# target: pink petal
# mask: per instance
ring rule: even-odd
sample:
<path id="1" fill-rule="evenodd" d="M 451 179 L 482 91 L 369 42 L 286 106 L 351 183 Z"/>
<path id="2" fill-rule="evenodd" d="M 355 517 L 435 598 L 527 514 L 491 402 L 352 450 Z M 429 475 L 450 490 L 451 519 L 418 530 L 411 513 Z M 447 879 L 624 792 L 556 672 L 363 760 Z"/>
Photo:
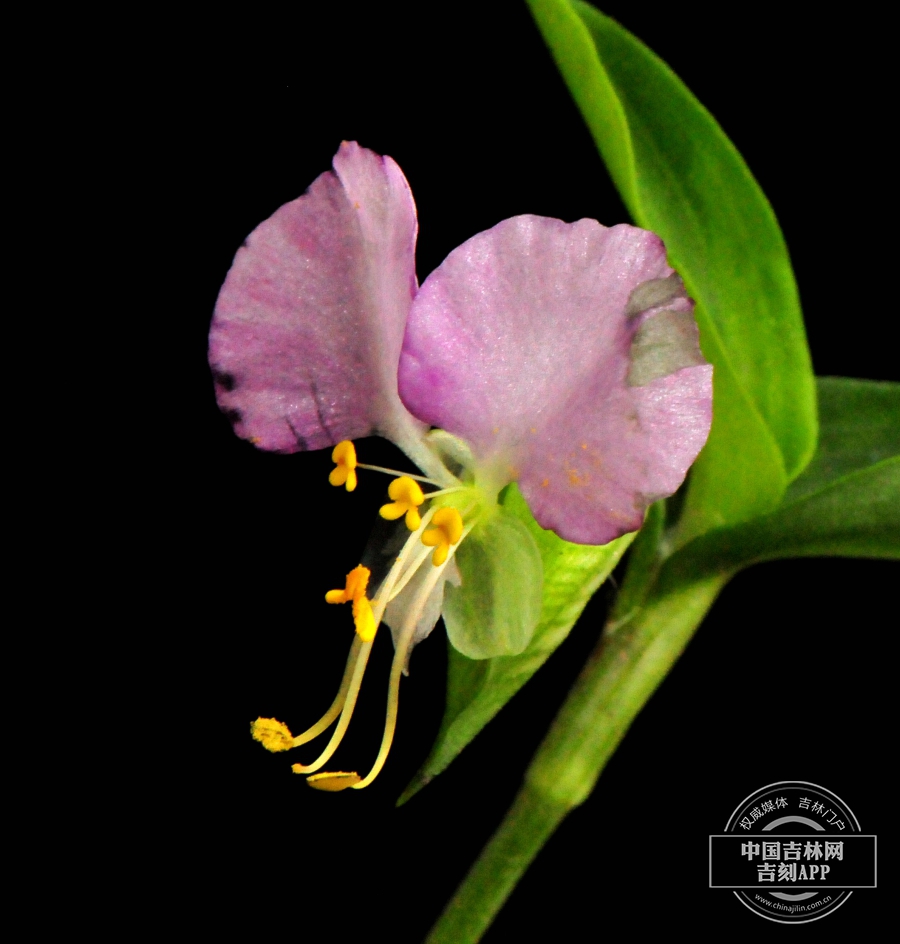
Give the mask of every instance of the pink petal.
<path id="1" fill-rule="evenodd" d="M 252 233 L 237 254 L 219 295 L 210 333 L 210 357 L 219 405 L 232 421 L 238 434 L 266 450 L 285 452 L 323 448 L 343 440 L 379 432 L 413 452 L 423 429 L 407 412 L 397 396 L 397 367 L 405 323 L 416 287 L 414 254 L 417 226 L 415 206 L 407 182 L 395 161 L 344 141 L 334 159 L 334 171 L 319 175 L 304 196 L 281 207 Z"/>
<path id="2" fill-rule="evenodd" d="M 711 421 L 711 368 L 700 355 L 690 301 L 666 263 L 664 246 L 656 235 L 624 224 L 608 229 L 589 219 L 572 224 L 534 216 L 520 216 L 503 222 L 456 248 L 422 286 L 411 310 L 400 362 L 399 382 L 402 399 L 417 417 L 468 440 L 479 461 L 479 472 L 498 487 L 515 478 L 538 522 L 571 542 L 601 544 L 641 526 L 647 504 L 676 490 L 706 439 Z"/>

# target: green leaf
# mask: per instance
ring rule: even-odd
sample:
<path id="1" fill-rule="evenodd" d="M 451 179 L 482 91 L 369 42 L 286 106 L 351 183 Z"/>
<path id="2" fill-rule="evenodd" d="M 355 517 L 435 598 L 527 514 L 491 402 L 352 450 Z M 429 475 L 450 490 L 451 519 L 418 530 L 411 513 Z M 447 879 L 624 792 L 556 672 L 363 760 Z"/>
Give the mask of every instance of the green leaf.
<path id="1" fill-rule="evenodd" d="M 540 553 L 543 566 L 543 595 L 539 622 L 529 645 L 521 654 L 474 661 L 463 656 L 451 646 L 449 652 L 447 703 L 441 727 L 431 753 L 400 799 L 402 804 L 445 769 L 452 761 L 540 667 L 568 634 L 590 598 L 611 572 L 635 536 L 629 533 L 605 546 L 590 546 L 569 543 L 537 525 L 517 488 L 511 485 L 504 494 L 504 508 L 526 526 Z"/>
<path id="2" fill-rule="evenodd" d="M 444 596 L 443 617 L 451 645 L 464 656 L 476 660 L 522 653 L 531 641 L 541 612 L 542 594 L 542 560 L 536 544 L 525 523 L 501 509 L 476 528 L 461 545 L 455 556 L 461 579 L 461 586 L 447 585 Z"/>
<path id="3" fill-rule="evenodd" d="M 821 430 L 819 448 L 803 474 L 790 487 L 780 508 L 756 520 L 705 534 L 674 555 L 664 569 L 664 583 L 686 581 L 705 574 L 733 572 L 756 561 L 799 556 L 850 556 L 900 558 L 900 384 L 833 378 L 819 379 Z"/>
<path id="4" fill-rule="evenodd" d="M 680 546 L 701 534 L 722 526 L 754 518 L 776 507 L 783 496 L 787 481 L 780 453 L 771 435 L 736 379 L 715 335 L 707 334 L 703 344 L 705 354 L 714 365 L 714 417 L 709 439 L 690 471 L 687 492 L 673 543 Z"/>
<path id="5" fill-rule="evenodd" d="M 672 265 L 680 272 L 696 302 L 703 352 L 714 365 L 715 411 L 710 441 L 694 467 L 680 542 L 711 528 L 745 520 L 776 507 L 787 482 L 801 472 L 815 449 L 817 430 L 813 377 L 796 288 L 784 240 L 769 204 L 740 156 L 713 118 L 660 59 L 619 25 L 580 0 L 528 0 L 532 13 L 635 221 L 664 238 Z"/>
<path id="6" fill-rule="evenodd" d="M 837 377 L 817 378 L 817 385 L 821 428 L 817 452 L 800 477 L 793 482 L 784 498 L 786 504 L 818 491 L 848 474 L 868 468 L 885 459 L 900 456 L 900 384 Z"/>

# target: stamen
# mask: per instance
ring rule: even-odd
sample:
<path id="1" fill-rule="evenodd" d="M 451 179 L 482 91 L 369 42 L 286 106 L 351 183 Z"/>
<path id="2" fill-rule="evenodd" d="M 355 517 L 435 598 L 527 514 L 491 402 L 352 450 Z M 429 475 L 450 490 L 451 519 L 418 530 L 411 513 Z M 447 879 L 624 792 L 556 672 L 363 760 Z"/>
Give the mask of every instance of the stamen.
<path id="1" fill-rule="evenodd" d="M 328 744 L 316 760 L 307 765 L 296 764 L 292 765 L 292 769 L 295 773 L 302 774 L 314 773 L 326 763 L 335 752 L 348 728 L 359 693 L 363 676 L 372 647 L 372 642 L 360 641 L 355 663 L 338 724 Z"/>
<path id="2" fill-rule="evenodd" d="M 420 546 L 420 538 L 426 527 L 432 518 L 436 510 L 432 508 L 426 512 L 418 529 L 410 535 L 384 581 L 373 598 L 373 617 L 378 625 L 381 621 L 388 602 L 395 596 L 394 588 L 401 579 L 405 584 L 422 563 L 419 559 L 407 570 L 407 564 L 414 551 Z"/>
<path id="3" fill-rule="evenodd" d="M 371 605 L 365 594 L 371 574 L 370 570 L 363 565 L 359 565 L 347 575 L 344 589 L 331 590 L 326 595 L 326 603 L 338 604 L 352 602 L 354 622 L 357 634 L 363 642 L 371 642 L 374 638 L 377 628 L 377 623 L 373 617 Z"/>
<path id="4" fill-rule="evenodd" d="M 378 466 L 366 464 L 357 464 L 356 468 L 384 473 L 389 475 L 409 478 L 432 485 L 439 485 L 439 483 L 432 479 L 425 476 L 401 472 L 400 471 Z"/>
<path id="5" fill-rule="evenodd" d="M 329 727 L 342 710 L 350 685 L 354 667 L 362 642 L 359 636 L 355 636 L 347 661 L 339 690 L 327 712 L 315 724 L 298 736 L 293 737 L 287 725 L 274 719 L 259 718 L 251 724 L 251 736 L 272 752 L 285 751 L 311 741 Z"/>
<path id="6" fill-rule="evenodd" d="M 418 532 L 411 535 L 382 587 L 383 592 L 375 602 L 374 609 L 365 595 L 370 575 L 370 570 L 361 564 L 347 575 L 345 589 L 329 591 L 325 600 L 332 603 L 353 602 L 354 618 L 356 633 L 340 691 L 328 713 L 311 729 L 301 736 L 306 742 L 329 726 L 340 709 L 340 720 L 326 748 L 314 762 L 308 765 L 294 764 L 291 769 L 298 774 L 313 773 L 325 764 L 335 752 L 348 728 L 358 696 L 375 633 L 383 615 L 388 597 L 411 550 L 417 544 Z M 343 782 L 343 786 L 323 786 L 332 783 L 328 778 L 339 774 L 323 774 L 321 784 L 317 781 L 310 785 L 320 789 L 333 790 L 344 789 L 355 784 L 348 781 Z M 426 513 L 420 532 L 432 516 L 433 510 Z M 297 744 L 302 743 L 299 739 L 294 739 Z M 341 773 L 340 777 L 352 776 Z"/>
<path id="7" fill-rule="evenodd" d="M 325 730 L 340 712 L 338 724 L 324 750 L 310 765 L 294 764 L 291 769 L 297 774 L 315 774 L 334 754 L 348 728 L 355 707 L 374 638 L 388 602 L 403 590 L 434 547 L 434 567 L 419 588 L 400 633 L 391 670 L 385 726 L 381 746 L 372 769 L 363 780 L 356 772 L 334 771 L 317 774 L 307 778 L 312 788 L 330 792 L 365 788 L 377 777 L 385 763 L 395 732 L 399 698 L 399 685 L 419 619 L 451 555 L 473 526 L 474 522 L 463 529 L 462 517 L 456 508 L 429 509 L 407 541 L 374 600 L 370 601 L 365 595 L 372 572 L 361 564 L 347 575 L 344 589 L 331 590 L 325 595 L 328 603 L 352 602 L 356 633 L 339 691 L 332 705 L 320 721 L 295 739 L 287 727 L 274 719 L 259 719 L 253 726 L 253 735 L 271 750 L 280 751 L 306 742 Z M 396 503 L 422 492 L 412 482 L 399 484 L 390 496 Z M 409 562 L 415 548 L 420 548 L 414 560 Z M 429 521 L 436 527 L 425 531 Z"/>
<path id="8" fill-rule="evenodd" d="M 279 752 L 291 749 L 294 745 L 294 738 L 286 725 L 274 719 L 260 717 L 251 724 L 251 736 L 258 741 L 268 750 L 272 752 Z"/>
<path id="9" fill-rule="evenodd" d="M 327 603 L 337 604 L 356 601 L 365 596 L 371 574 L 369 568 L 359 565 L 346 575 L 345 589 L 330 590 L 325 597 Z"/>
<path id="10" fill-rule="evenodd" d="M 380 516 L 388 520 L 396 520 L 402 516 L 406 516 L 406 526 L 411 531 L 416 531 L 421 523 L 421 518 L 417 508 L 424 502 L 424 497 L 421 487 L 410 476 L 401 476 L 390 483 L 388 493 L 393 502 L 383 505 L 380 509 Z"/>
<path id="11" fill-rule="evenodd" d="M 387 601 L 388 603 L 398 596 L 403 590 L 431 552 L 431 547 L 420 548 L 420 552 L 412 564 L 405 572 L 401 578 L 397 580 L 393 588 Z"/>
<path id="12" fill-rule="evenodd" d="M 437 510 L 432 519 L 433 528 L 424 532 L 422 536 L 422 543 L 427 546 L 435 548 L 432 560 L 435 567 L 440 567 L 447 559 L 450 547 L 458 543 L 462 535 L 463 529 L 462 519 L 458 509 L 451 507 L 446 507 Z"/>
<path id="13" fill-rule="evenodd" d="M 340 687 L 328 711 L 312 726 L 300 735 L 293 738 L 293 747 L 297 747 L 312 740 L 329 727 L 338 716 L 343 708 L 350 685 L 354 667 L 362 641 L 359 635 L 354 635 L 353 641 L 342 678 Z"/>
<path id="14" fill-rule="evenodd" d="M 326 729 L 340 712 L 340 721 L 327 746 L 317 759 L 310 765 L 293 764 L 292 769 L 297 773 L 311 773 L 327 762 L 337 748 L 349 725 L 358 695 L 366 665 L 378 625 L 373 613 L 371 603 L 364 595 L 372 572 L 360 564 L 347 575 L 344 590 L 330 590 L 326 595 L 326 602 L 333 603 L 351 602 L 356 632 L 339 692 L 328 712 L 308 731 L 293 740 L 293 746 L 297 746 L 310 740 Z M 319 786 L 319 789 L 340 789 L 344 788 Z"/>
<path id="15" fill-rule="evenodd" d="M 315 789 L 330 792 L 339 792 L 358 783 L 361 779 L 357 773 L 353 772 L 325 772 L 313 775 L 307 778 L 307 783 Z"/>
<path id="16" fill-rule="evenodd" d="M 365 778 L 352 785 L 352 789 L 363 789 L 373 782 L 383 767 L 389 752 L 395 731 L 398 710 L 400 678 L 407 663 L 409 650 L 411 646 L 417 624 L 429 597 L 436 586 L 445 568 L 449 554 L 449 550 L 440 565 L 434 567 L 422 584 L 401 630 L 397 643 L 391 668 L 385 725 L 381 746 L 373 766 Z M 450 543 L 456 544 L 472 530 L 473 524 L 467 527 L 464 535 L 461 530 L 456 540 Z M 436 520 L 441 511 L 454 511 L 459 519 L 459 512 L 454 509 L 439 509 L 432 520 Z M 409 568 L 414 572 L 415 568 Z"/>
<path id="17" fill-rule="evenodd" d="M 337 444 L 332 453 L 332 461 L 336 463 L 336 468 L 332 470 L 329 476 L 329 482 L 334 486 L 345 485 L 348 492 L 353 491 L 357 485 L 357 474 L 355 470 L 358 466 L 355 448 L 352 441 L 346 440 Z"/>
<path id="18" fill-rule="evenodd" d="M 463 491 L 466 486 L 455 486 L 442 489 L 433 492 L 425 493 L 423 497 L 427 500 L 446 494 Z"/>
<path id="19" fill-rule="evenodd" d="M 377 629 L 377 624 L 375 620 L 370 602 L 364 595 L 360 598 L 353 601 L 353 611 L 354 623 L 357 635 L 361 639 L 363 643 L 371 643 L 374 639 Z"/>

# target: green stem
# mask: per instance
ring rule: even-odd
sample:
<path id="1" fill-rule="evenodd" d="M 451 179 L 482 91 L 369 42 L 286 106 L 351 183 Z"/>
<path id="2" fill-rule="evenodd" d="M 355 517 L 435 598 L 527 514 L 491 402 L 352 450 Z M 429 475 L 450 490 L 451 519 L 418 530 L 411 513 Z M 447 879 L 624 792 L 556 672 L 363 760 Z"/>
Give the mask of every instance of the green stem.
<path id="1" fill-rule="evenodd" d="M 612 618 L 526 772 L 524 785 L 499 828 L 473 866 L 427 938 L 426 944 L 474 944 L 479 941 L 534 858 L 567 814 L 586 799 L 629 726 L 683 650 L 729 577 L 719 575 L 689 584 L 667 587 L 664 593 L 651 594 L 634 613 Z"/>
<path id="2" fill-rule="evenodd" d="M 548 801 L 526 783 L 518 794 L 500 826 L 474 864 L 427 939 L 427 944 L 468 944 L 479 940 L 537 854 L 569 811 L 566 806 Z"/>

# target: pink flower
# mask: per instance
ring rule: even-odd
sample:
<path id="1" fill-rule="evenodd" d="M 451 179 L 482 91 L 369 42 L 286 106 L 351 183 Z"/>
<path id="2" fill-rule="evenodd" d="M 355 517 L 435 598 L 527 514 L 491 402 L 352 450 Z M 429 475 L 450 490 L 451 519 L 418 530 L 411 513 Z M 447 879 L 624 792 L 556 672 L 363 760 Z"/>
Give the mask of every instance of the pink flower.
<path id="1" fill-rule="evenodd" d="M 334 158 L 334 172 L 323 173 L 302 197 L 282 207 L 254 231 L 237 254 L 218 298 L 210 335 L 210 358 L 220 405 L 240 435 L 266 450 L 285 452 L 334 447 L 332 484 L 355 488 L 358 465 L 351 440 L 377 433 L 396 443 L 438 489 L 425 495 L 413 477 L 397 475 L 381 514 L 412 532 L 369 598 L 370 569 L 362 564 L 347 575 L 346 585 L 327 594 L 328 603 L 352 602 L 356 634 L 339 696 L 320 721 L 297 738 L 275 719 L 258 719 L 252 734 L 272 751 L 301 746 L 339 719 L 329 745 L 311 765 L 293 765 L 297 773 L 313 774 L 329 760 L 347 727 L 375 633 L 383 619 L 392 627 L 395 646 L 384 740 L 375 764 L 365 779 L 348 772 L 316 773 L 309 783 L 326 791 L 365 787 L 378 775 L 388 752 L 396 719 L 399 680 L 414 645 L 429 633 L 442 613 L 452 645 L 472 659 L 519 653 L 527 647 L 541 613 L 543 564 L 537 545 L 525 524 L 497 503 L 501 489 L 515 481 L 539 524 L 571 542 L 603 544 L 640 527 L 648 504 L 675 491 L 706 440 L 711 422 L 711 368 L 701 356 L 692 304 L 656 235 L 624 224 L 609 229 L 590 219 L 571 224 L 536 216 L 515 216 L 460 245 L 419 287 L 415 273 L 416 212 L 408 184 L 395 162 L 345 142 Z"/>
<path id="2" fill-rule="evenodd" d="M 218 300 L 210 336 L 210 354 L 219 402 L 238 434 L 266 450 L 285 452 L 322 448 L 375 433 L 390 439 L 427 473 L 444 483 L 447 476 L 424 434 L 436 425 L 468 443 L 475 466 L 467 471 L 493 494 L 516 480 L 538 523 L 571 542 L 601 544 L 640 526 L 648 504 L 675 491 L 707 438 L 711 417 L 711 369 L 700 353 L 690 299 L 666 261 L 664 245 L 654 234 L 625 224 L 607 228 L 589 219 L 570 224 L 538 216 L 520 216 L 502 222 L 456 248 L 418 289 L 414 265 L 417 215 L 409 187 L 396 162 L 345 141 L 334 158 L 334 171 L 320 175 L 305 195 L 281 208 L 253 232 L 236 256 Z"/>

